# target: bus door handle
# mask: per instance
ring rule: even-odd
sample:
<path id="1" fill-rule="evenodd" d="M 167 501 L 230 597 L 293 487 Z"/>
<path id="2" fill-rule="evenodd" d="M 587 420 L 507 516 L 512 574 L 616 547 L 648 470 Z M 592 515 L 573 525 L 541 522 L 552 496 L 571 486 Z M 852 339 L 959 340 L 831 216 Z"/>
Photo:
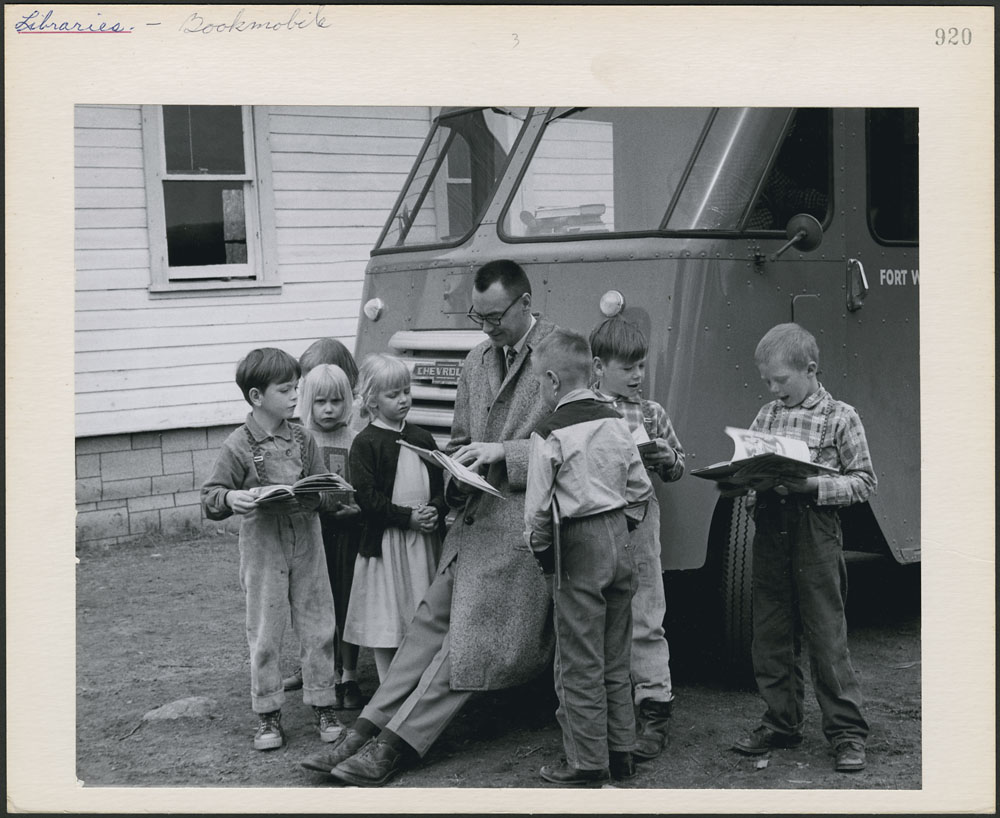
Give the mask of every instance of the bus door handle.
<path id="1" fill-rule="evenodd" d="M 847 309 L 852 312 L 860 310 L 869 291 L 869 287 L 862 263 L 859 259 L 850 258 L 847 264 Z"/>

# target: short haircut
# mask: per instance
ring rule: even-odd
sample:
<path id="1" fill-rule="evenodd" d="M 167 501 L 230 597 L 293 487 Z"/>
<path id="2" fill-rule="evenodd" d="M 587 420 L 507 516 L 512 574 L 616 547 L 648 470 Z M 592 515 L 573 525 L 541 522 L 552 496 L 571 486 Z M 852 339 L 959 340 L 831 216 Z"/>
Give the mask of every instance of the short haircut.
<path id="1" fill-rule="evenodd" d="M 532 292 L 531 285 L 526 273 L 521 266 L 512 260 L 501 259 L 489 262 L 480 267 L 476 273 L 474 281 L 475 289 L 479 292 L 484 292 L 491 286 L 498 281 L 511 296 L 518 296 Z"/>
<path id="2" fill-rule="evenodd" d="M 774 362 L 784 363 L 804 370 L 811 360 L 819 365 L 819 351 L 815 336 L 796 323 L 783 323 L 773 327 L 760 339 L 755 351 L 755 362 L 759 366 Z"/>
<path id="3" fill-rule="evenodd" d="M 586 338 L 581 334 L 572 330 L 557 328 L 542 339 L 533 352 L 539 368 L 543 371 L 551 370 L 557 374 L 564 385 L 589 385 L 592 373 L 592 353 Z"/>
<path id="4" fill-rule="evenodd" d="M 372 409 L 378 392 L 403 387 L 410 384 L 410 372 L 405 363 L 396 356 L 380 353 L 374 353 L 365 357 L 359 370 L 358 393 L 358 415 L 365 419 L 373 417 Z"/>
<path id="5" fill-rule="evenodd" d="M 312 410 L 314 401 L 321 397 L 331 397 L 343 399 L 343 406 L 340 416 L 336 418 L 336 422 L 347 422 L 353 410 L 353 393 L 347 375 L 341 367 L 330 364 L 319 364 L 311 369 L 304 377 L 299 400 L 301 422 L 307 427 L 312 427 Z"/>
<path id="6" fill-rule="evenodd" d="M 254 387 L 264 392 L 270 384 L 298 381 L 301 371 L 298 362 L 288 352 L 275 348 L 259 348 L 250 351 L 238 364 L 236 374 L 236 383 L 240 388 L 246 401 L 251 404 L 249 393 Z"/>
<path id="7" fill-rule="evenodd" d="M 340 367 L 346 375 L 353 391 L 358 381 L 358 367 L 351 353 L 343 343 L 333 337 L 325 337 L 314 341 L 299 358 L 299 363 L 304 377 L 315 367 L 322 364 L 331 364 Z"/>
<path id="8" fill-rule="evenodd" d="M 644 335 L 637 326 L 618 316 L 605 320 L 590 333 L 589 341 L 593 356 L 599 358 L 606 363 L 612 359 L 631 365 L 648 355 L 648 344 Z"/>

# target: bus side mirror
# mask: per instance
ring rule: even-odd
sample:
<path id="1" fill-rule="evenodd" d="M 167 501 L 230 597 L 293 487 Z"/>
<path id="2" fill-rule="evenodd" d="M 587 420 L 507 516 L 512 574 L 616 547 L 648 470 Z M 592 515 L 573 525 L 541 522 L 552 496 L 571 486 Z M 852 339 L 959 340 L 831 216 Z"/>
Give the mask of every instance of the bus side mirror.
<path id="1" fill-rule="evenodd" d="M 774 253 L 770 255 L 768 260 L 773 261 L 795 244 L 798 250 L 808 252 L 819 247 L 822 241 L 823 233 L 821 224 L 816 218 L 808 214 L 802 213 L 793 216 L 789 219 L 786 229 L 787 242 Z"/>

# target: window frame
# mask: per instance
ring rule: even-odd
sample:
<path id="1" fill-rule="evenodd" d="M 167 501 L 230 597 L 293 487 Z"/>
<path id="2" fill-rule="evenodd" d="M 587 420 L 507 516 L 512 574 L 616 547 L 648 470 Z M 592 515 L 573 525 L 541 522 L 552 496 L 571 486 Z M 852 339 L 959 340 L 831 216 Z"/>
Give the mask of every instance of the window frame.
<path id="1" fill-rule="evenodd" d="M 197 294 L 209 291 L 243 291 L 280 290 L 275 243 L 274 197 L 270 154 L 268 110 L 253 106 L 241 106 L 245 168 L 242 174 L 167 174 L 162 105 L 142 105 L 143 158 L 145 179 L 151 278 L 149 288 L 151 296 Z M 173 274 L 168 263 L 164 187 L 166 181 L 242 182 L 244 186 L 244 208 L 247 238 L 247 262 L 243 264 L 189 266 L 173 268 Z M 223 267 L 235 277 L 207 277 Z"/>

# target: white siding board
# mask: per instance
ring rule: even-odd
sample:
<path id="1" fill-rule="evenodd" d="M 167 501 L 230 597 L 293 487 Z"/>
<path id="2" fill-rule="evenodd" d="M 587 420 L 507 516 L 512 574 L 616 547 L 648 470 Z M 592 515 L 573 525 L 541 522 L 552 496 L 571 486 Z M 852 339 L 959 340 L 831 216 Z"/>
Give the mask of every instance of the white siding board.
<path id="1" fill-rule="evenodd" d="M 193 403 L 187 406 L 163 407 L 142 410 L 104 411 L 97 413 L 78 413 L 76 417 L 76 434 L 80 437 L 147 431 L 159 431 L 172 429 L 242 423 L 250 407 L 240 398 L 223 404 L 211 404 Z"/>
<path id="2" fill-rule="evenodd" d="M 112 208 L 78 208 L 75 213 L 75 225 L 77 229 L 114 228 L 143 228 L 145 233 L 146 217 L 146 208 Z"/>
<path id="3" fill-rule="evenodd" d="M 429 123 L 430 119 L 427 107 L 419 106 L 282 106 L 278 108 L 271 108 L 272 112 L 276 110 L 289 116 L 308 117 L 334 117 L 343 118 L 405 120 L 414 119 Z"/>
<path id="4" fill-rule="evenodd" d="M 149 299 L 146 290 L 113 290 L 102 293 L 90 291 L 78 292 L 76 296 L 76 308 L 78 312 L 95 311 L 147 311 L 147 326 L 160 311 L 176 308 L 193 309 L 206 306 L 218 312 L 239 311 L 248 305 L 261 304 L 270 306 L 272 312 L 286 304 L 302 303 L 331 300 L 335 303 L 345 299 L 330 297 L 332 284 L 346 289 L 357 287 L 356 298 L 360 298 L 360 282 L 335 282 L 329 280 L 316 283 L 303 283 L 287 282 L 280 296 L 269 293 L 261 293 L 248 290 L 246 295 L 235 298 L 228 294 L 181 299 Z"/>
<path id="5" fill-rule="evenodd" d="M 74 107 L 74 127 L 79 128 L 141 129 L 141 109 L 139 105 L 123 106 L 97 105 L 79 105 Z"/>
<path id="6" fill-rule="evenodd" d="M 89 291 L 99 291 L 104 292 L 121 289 L 141 289 L 144 293 L 147 289 L 149 281 L 149 268 L 135 268 L 137 269 L 105 270 L 77 270 L 76 281 L 77 298 L 79 293 Z M 80 314 L 77 319 L 79 327 Z"/>
<path id="7" fill-rule="evenodd" d="M 375 240 L 384 223 L 384 215 L 376 211 L 338 213 L 329 214 L 331 219 L 341 220 L 345 222 L 337 227 L 278 228 L 277 233 L 279 248 L 294 245 L 332 245 L 346 243 L 356 244 L 366 242 L 370 244 Z M 371 213 L 372 215 L 366 219 L 365 213 Z"/>
<path id="8" fill-rule="evenodd" d="M 291 116 L 280 113 L 271 113 L 271 134 L 309 134 L 339 136 L 399 136 L 417 139 L 422 143 L 428 131 L 428 119 L 402 119 L 350 118 L 334 116 Z"/>
<path id="9" fill-rule="evenodd" d="M 82 333 L 129 329 L 146 329 L 151 332 L 166 332 L 171 329 L 203 326 L 260 323 L 281 318 L 296 320 L 307 318 L 345 317 L 353 313 L 358 293 L 351 287 L 353 299 L 347 298 L 345 293 L 338 301 L 331 299 L 263 304 L 239 304 L 221 311 L 218 307 L 197 305 L 188 307 L 174 306 L 136 310 L 119 310 L 109 315 L 81 311 L 76 324 L 77 330 Z M 149 328 L 154 316 L 157 323 L 156 328 Z M 342 293 L 348 288 L 338 288 Z M 82 344 L 79 349 L 86 349 Z"/>
<path id="10" fill-rule="evenodd" d="M 90 147 L 117 147 L 142 149 L 142 135 L 141 130 L 128 130 L 120 128 L 113 129 L 99 128 L 76 128 L 74 135 L 74 142 L 76 146 L 81 148 Z"/>
<path id="11" fill-rule="evenodd" d="M 78 186 L 76 190 L 76 206 L 77 212 L 88 210 L 139 208 L 145 215 L 146 201 L 144 188 L 87 188 Z"/>
<path id="12" fill-rule="evenodd" d="M 141 267 L 149 271 L 149 249 L 129 249 L 125 250 L 113 249 L 78 249 L 75 253 L 75 266 L 77 270 L 103 270 L 126 269 Z"/>
<path id="13" fill-rule="evenodd" d="M 75 166 L 79 168 L 142 168 L 142 148 L 96 147 L 78 148 L 75 149 Z"/>
<path id="14" fill-rule="evenodd" d="M 419 152 L 423 139 L 392 136 L 346 136 L 315 134 L 300 135 L 284 134 L 273 134 L 271 140 L 272 150 L 276 156 L 285 153 L 328 154 L 372 154 L 380 156 L 406 156 L 412 161 Z"/>
<path id="15" fill-rule="evenodd" d="M 116 188 L 138 189 L 143 195 L 143 203 L 145 199 L 144 178 L 142 168 L 97 168 L 77 167 L 75 171 L 75 184 L 79 196 L 82 188 L 96 188 L 100 191 L 106 190 L 110 191 Z"/>
<path id="16" fill-rule="evenodd" d="M 345 205 L 337 208 L 283 209 L 277 211 L 276 222 L 278 228 L 315 227 L 334 227 L 346 224 L 348 219 L 353 219 L 352 213 L 365 213 L 365 224 L 377 223 L 381 226 L 388 217 L 395 200 L 395 194 L 333 194 L 331 198 L 340 199 Z"/>
<path id="17" fill-rule="evenodd" d="M 75 250 L 80 251 L 95 250 L 99 251 L 111 246 L 119 250 L 142 249 L 149 249 L 148 231 L 144 228 L 83 229 L 79 227 L 75 231 Z"/>
<path id="18" fill-rule="evenodd" d="M 288 171 L 317 171 L 333 173 L 346 172 L 382 172 L 399 173 L 405 176 L 409 171 L 413 163 L 413 156 L 391 156 L 387 157 L 345 154 L 330 155 L 279 153 L 273 155 L 273 168 L 276 173 Z"/>
<path id="19" fill-rule="evenodd" d="M 326 173 L 317 173 L 306 171 L 286 171 L 274 173 L 274 186 L 276 194 L 280 191 L 317 191 L 326 195 L 330 192 L 363 191 L 381 191 L 398 195 L 406 174 L 394 173 L 382 173 L 375 171 L 367 173 L 338 173 L 332 176 Z"/>

